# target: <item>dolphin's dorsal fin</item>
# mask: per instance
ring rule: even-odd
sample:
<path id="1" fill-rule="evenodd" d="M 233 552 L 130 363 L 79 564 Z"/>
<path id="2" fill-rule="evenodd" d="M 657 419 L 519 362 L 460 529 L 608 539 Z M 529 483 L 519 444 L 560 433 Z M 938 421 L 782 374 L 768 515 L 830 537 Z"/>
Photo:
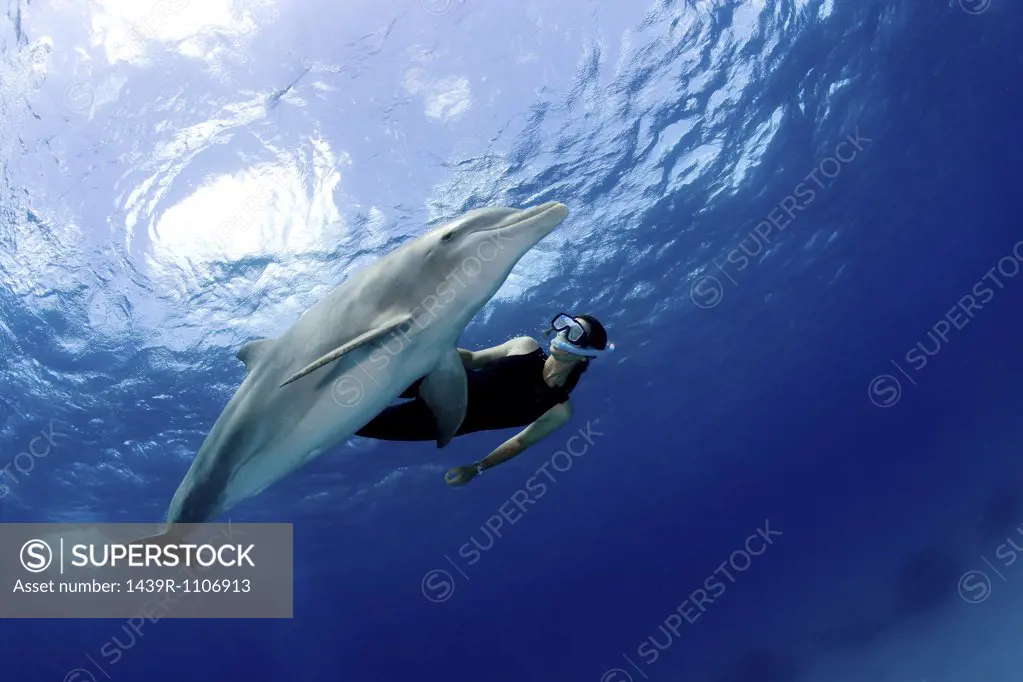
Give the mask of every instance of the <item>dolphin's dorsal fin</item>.
<path id="1" fill-rule="evenodd" d="M 252 368 L 258 361 L 270 348 L 273 343 L 273 339 L 260 339 L 248 343 L 242 346 L 236 353 L 236 357 L 245 364 L 249 372 Z"/>
<path id="2" fill-rule="evenodd" d="M 457 349 L 452 349 L 443 356 L 435 367 L 424 379 L 419 388 L 418 396 L 425 401 L 435 418 L 438 448 L 443 448 L 454 438 L 464 420 L 467 408 L 467 375 L 462 361 Z"/>
<path id="3" fill-rule="evenodd" d="M 293 374 L 282 383 L 282 387 L 303 377 L 321 367 L 338 359 L 346 353 L 365 344 L 374 342 L 386 334 L 413 320 L 412 315 L 403 315 L 392 319 L 360 335 L 323 355 Z"/>

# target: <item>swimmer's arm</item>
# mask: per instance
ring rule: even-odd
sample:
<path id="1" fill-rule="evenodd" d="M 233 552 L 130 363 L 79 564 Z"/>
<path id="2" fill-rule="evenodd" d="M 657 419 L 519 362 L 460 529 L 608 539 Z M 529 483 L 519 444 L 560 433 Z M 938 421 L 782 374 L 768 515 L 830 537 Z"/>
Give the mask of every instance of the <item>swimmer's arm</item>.
<path id="1" fill-rule="evenodd" d="M 551 408 L 538 419 L 518 434 L 501 445 L 479 462 L 483 469 L 489 469 L 518 455 L 528 448 L 539 442 L 561 427 L 571 418 L 573 411 L 571 404 L 567 401 Z"/>
<path id="2" fill-rule="evenodd" d="M 468 369 L 479 369 L 495 361 L 511 355 L 519 355 L 532 352 L 540 347 L 536 340 L 530 337 L 517 337 L 493 347 L 476 351 L 472 351 L 460 348 L 457 349 L 464 366 Z"/>

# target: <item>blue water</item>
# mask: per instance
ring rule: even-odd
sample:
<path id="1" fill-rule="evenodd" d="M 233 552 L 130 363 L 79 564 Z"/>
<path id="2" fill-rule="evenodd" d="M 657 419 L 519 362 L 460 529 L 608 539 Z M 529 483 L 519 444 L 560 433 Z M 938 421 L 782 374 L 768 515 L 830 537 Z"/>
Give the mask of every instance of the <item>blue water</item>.
<path id="1" fill-rule="evenodd" d="M 603 319 L 620 351 L 588 372 L 573 396 L 575 416 L 564 432 L 459 490 L 445 486 L 443 471 L 489 453 L 508 433 L 473 434 L 440 451 L 431 445 L 349 441 L 230 513 L 232 521 L 286 521 L 295 525 L 295 618 L 275 621 L 160 620 L 132 637 L 121 620 L 0 622 L 0 657 L 4 680 L 520 680 L 770 682 L 1016 682 L 1023 609 L 1023 572 L 998 551 L 1023 523 L 1020 372 L 1023 236 L 1020 182 L 1023 11 L 1011 0 L 747 0 L 556 3 L 463 0 L 7 2 L 0 24 L 0 415 L 1 521 L 158 521 L 207 432 L 244 375 L 233 354 L 246 340 L 277 335 L 346 276 L 409 236 L 476 206 L 562 200 L 572 211 L 566 224 L 529 254 L 460 340 L 470 349 L 533 333 L 557 310 L 587 311 Z M 547 464 L 546 494 L 493 534 L 485 526 Z M 569 468 L 554 455 L 571 434 L 590 425 L 592 441 Z M 41 431 L 61 433 L 45 457 L 15 460 Z"/>

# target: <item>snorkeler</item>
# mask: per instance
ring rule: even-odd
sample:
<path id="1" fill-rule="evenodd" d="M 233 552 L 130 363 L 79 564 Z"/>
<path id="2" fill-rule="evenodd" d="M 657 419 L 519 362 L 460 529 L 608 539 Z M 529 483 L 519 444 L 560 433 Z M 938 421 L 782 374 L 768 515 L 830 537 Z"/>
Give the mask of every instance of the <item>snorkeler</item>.
<path id="1" fill-rule="evenodd" d="M 464 485 L 483 472 L 518 455 L 564 425 L 573 414 L 569 396 L 592 359 L 614 351 L 614 344 L 609 344 L 606 330 L 596 318 L 588 315 L 570 316 L 562 312 L 553 318 L 548 334 L 555 333 L 547 355 L 536 340 L 530 337 L 517 337 L 497 346 L 478 351 L 458 350 L 466 370 L 468 381 L 468 404 L 465 417 L 456 435 L 514 427 L 526 427 L 476 463 L 451 468 L 445 475 L 446 482 L 453 486 Z M 435 419 L 427 405 L 417 394 L 420 381 L 416 382 L 400 396 L 411 399 L 387 408 L 355 434 L 370 439 L 401 441 L 423 441 L 436 439 Z"/>

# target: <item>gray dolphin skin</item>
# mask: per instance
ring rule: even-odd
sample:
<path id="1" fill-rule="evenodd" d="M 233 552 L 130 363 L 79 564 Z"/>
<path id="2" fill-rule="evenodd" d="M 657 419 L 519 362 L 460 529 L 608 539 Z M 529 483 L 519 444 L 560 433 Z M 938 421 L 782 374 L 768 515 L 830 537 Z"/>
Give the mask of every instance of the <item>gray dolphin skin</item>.
<path id="1" fill-rule="evenodd" d="M 417 379 L 425 377 L 419 391 L 437 419 L 437 445 L 442 448 L 454 437 L 466 413 L 467 378 L 455 344 L 469 321 L 496 293 L 521 257 L 564 221 L 569 211 L 562 203 L 550 202 L 525 209 L 491 207 L 471 211 L 435 230 L 406 243 L 356 273 L 303 315 L 279 338 L 254 341 L 242 347 L 236 355 L 247 367 L 247 376 L 216 421 L 175 494 L 168 510 L 166 538 L 173 524 L 208 522 L 239 502 L 248 499 L 352 435 L 383 410 Z"/>

